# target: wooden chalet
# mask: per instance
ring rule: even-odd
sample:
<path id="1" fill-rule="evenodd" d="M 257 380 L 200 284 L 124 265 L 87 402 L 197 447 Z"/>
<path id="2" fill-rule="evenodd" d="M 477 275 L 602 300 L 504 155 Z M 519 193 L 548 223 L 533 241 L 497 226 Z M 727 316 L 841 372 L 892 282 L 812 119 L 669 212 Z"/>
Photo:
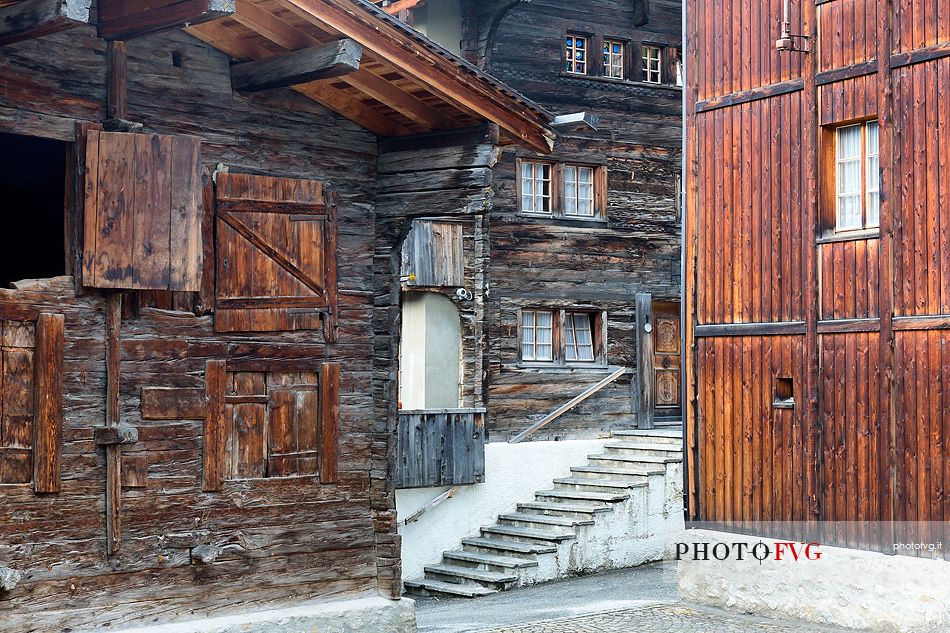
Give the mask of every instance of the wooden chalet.
<path id="1" fill-rule="evenodd" d="M 0 5 L 0 202 L 6 222 L 0 267 L 0 624 L 4 631 L 60 631 L 163 623 L 315 601 L 376 596 L 399 599 L 400 571 L 393 482 L 401 248 L 416 218 L 433 217 L 472 223 L 490 208 L 485 184 L 500 145 L 517 143 L 543 154 L 552 148 L 551 115 L 520 95 L 363 0 L 202 0 L 192 1 L 3 0 Z"/>
<path id="2" fill-rule="evenodd" d="M 821 529 L 823 541 L 851 547 L 889 550 L 894 542 L 944 542 L 950 514 L 950 366 L 950 312 L 947 184 L 950 180 L 950 5 L 946 2 L 792 2 L 784 19 L 782 1 L 705 3 L 686 1 L 687 128 L 686 137 L 686 382 L 690 517 L 742 529 L 783 532 L 774 522 L 800 522 Z"/>

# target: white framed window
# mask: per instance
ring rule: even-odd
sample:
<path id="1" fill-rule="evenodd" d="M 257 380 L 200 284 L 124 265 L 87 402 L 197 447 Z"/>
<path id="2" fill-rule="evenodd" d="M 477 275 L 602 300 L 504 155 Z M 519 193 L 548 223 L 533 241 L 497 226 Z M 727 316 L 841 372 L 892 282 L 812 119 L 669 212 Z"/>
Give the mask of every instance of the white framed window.
<path id="1" fill-rule="evenodd" d="M 569 313 L 565 315 L 564 331 L 565 335 L 565 360 L 569 362 L 591 362 L 595 361 L 591 315 L 587 313 Z"/>
<path id="2" fill-rule="evenodd" d="M 624 79 L 624 60 L 625 44 L 621 41 L 604 38 L 603 53 L 604 76 L 611 78 Z"/>
<path id="3" fill-rule="evenodd" d="M 567 34 L 565 40 L 565 68 L 566 72 L 574 74 L 588 74 L 588 37 L 574 34 Z"/>
<path id="4" fill-rule="evenodd" d="M 523 310 L 521 317 L 521 359 L 525 361 L 554 361 L 553 339 L 554 321 L 554 315 L 553 311 L 535 310 Z"/>
<path id="5" fill-rule="evenodd" d="M 659 47 L 648 45 L 641 46 L 642 68 L 642 81 L 650 83 L 661 83 L 662 79 L 661 66 L 662 51 Z"/>
<path id="6" fill-rule="evenodd" d="M 595 213 L 594 200 L 594 169 L 590 167 L 571 165 L 565 165 L 561 167 L 564 174 L 564 207 L 563 212 L 564 216 L 581 217 L 594 217 Z"/>
<path id="7" fill-rule="evenodd" d="M 842 126 L 835 128 L 835 231 L 850 231 L 879 227 L 879 208 L 880 204 L 879 183 L 879 130 L 877 120 Z"/>
<path id="8" fill-rule="evenodd" d="M 552 165 L 536 161 L 523 160 L 521 164 L 520 182 L 521 212 L 548 214 L 552 214 Z"/>

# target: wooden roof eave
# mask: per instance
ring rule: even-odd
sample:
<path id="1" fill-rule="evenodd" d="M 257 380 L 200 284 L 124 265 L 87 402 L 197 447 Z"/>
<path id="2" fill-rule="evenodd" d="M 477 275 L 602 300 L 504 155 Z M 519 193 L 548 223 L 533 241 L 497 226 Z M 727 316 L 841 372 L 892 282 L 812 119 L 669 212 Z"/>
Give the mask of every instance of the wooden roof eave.
<path id="1" fill-rule="evenodd" d="M 485 76 L 473 68 L 466 68 L 463 60 L 453 60 L 429 47 L 423 45 L 402 25 L 375 7 L 360 0 L 277 0 L 280 4 L 320 28 L 330 27 L 344 36 L 352 39 L 400 71 L 421 81 L 433 92 L 487 120 L 495 123 L 509 136 L 535 151 L 546 154 L 552 151 L 556 134 L 547 126 L 552 117 L 542 110 L 505 93 Z"/>

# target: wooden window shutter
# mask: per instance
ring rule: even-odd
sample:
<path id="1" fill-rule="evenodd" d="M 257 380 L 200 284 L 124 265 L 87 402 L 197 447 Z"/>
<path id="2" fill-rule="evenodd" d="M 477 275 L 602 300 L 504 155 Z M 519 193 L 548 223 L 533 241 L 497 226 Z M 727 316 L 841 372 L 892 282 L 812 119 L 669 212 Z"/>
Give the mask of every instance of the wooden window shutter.
<path id="1" fill-rule="evenodd" d="M 92 130 L 87 133 L 86 152 L 84 240 L 82 270 L 83 284 L 88 287 L 120 289 L 199 291 L 202 264 L 201 219 L 200 139 L 196 137 L 121 133 Z"/>
<path id="2" fill-rule="evenodd" d="M 44 313 L 39 315 L 36 321 L 0 320 L 0 445 L 0 483 L 9 484 L 34 482 L 35 491 L 41 493 L 59 492 L 60 486 L 63 411 L 62 396 L 64 333 L 64 316 Z"/>
<path id="3" fill-rule="evenodd" d="M 464 258 L 462 225 L 458 223 L 426 220 L 415 220 L 403 246 L 402 257 L 402 274 L 408 277 L 408 285 L 420 287 L 464 287 Z"/>
<path id="4" fill-rule="evenodd" d="M 253 332 L 318 329 L 323 326 L 327 341 L 334 341 L 337 308 L 336 207 L 334 197 L 325 193 L 320 181 L 236 174 L 218 173 L 217 180 L 216 258 L 216 303 L 215 330 L 219 332 Z"/>

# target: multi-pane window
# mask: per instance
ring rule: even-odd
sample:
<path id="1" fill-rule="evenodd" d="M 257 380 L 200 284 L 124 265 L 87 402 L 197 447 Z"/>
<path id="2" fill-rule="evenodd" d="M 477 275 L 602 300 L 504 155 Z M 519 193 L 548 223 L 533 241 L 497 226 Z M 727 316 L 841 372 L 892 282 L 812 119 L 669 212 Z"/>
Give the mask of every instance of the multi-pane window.
<path id="1" fill-rule="evenodd" d="M 835 190 L 836 230 L 841 231 L 857 230 L 879 227 L 879 153 L 878 124 L 875 120 L 863 123 L 838 127 L 835 131 L 835 163 L 836 185 Z"/>
<path id="2" fill-rule="evenodd" d="M 567 165 L 561 167 L 564 174 L 564 215 L 578 217 L 594 217 L 594 169 L 590 167 Z"/>
<path id="3" fill-rule="evenodd" d="M 642 64 L 642 81 L 650 83 L 661 83 L 661 48 L 644 44 L 641 48 Z"/>
<path id="4" fill-rule="evenodd" d="M 527 160 L 521 162 L 521 210 L 525 212 L 550 214 L 552 210 L 552 191 L 551 164 Z"/>
<path id="5" fill-rule="evenodd" d="M 587 37 L 579 35 L 567 34 L 565 44 L 565 68 L 568 73 L 581 74 L 587 74 L 588 70 L 588 42 Z"/>
<path id="6" fill-rule="evenodd" d="M 526 310 L 522 312 L 521 335 L 521 356 L 524 361 L 554 361 L 553 346 L 554 313 L 550 311 L 534 310 Z"/>
<path id="7" fill-rule="evenodd" d="M 566 313 L 565 318 L 565 359 L 570 362 L 594 362 L 593 331 L 591 325 L 591 315 L 587 313 Z"/>
<path id="8" fill-rule="evenodd" d="M 604 39 L 603 52 L 604 75 L 611 78 L 624 79 L 624 43 L 616 40 Z"/>

